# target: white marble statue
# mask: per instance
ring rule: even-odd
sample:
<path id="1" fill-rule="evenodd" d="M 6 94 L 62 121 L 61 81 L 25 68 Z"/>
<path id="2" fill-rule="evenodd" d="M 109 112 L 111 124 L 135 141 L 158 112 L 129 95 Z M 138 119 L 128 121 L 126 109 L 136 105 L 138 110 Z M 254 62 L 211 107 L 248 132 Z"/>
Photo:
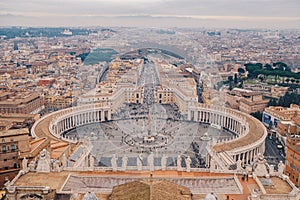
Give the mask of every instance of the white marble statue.
<path id="1" fill-rule="evenodd" d="M 126 170 L 128 161 L 128 158 L 125 154 L 122 158 L 122 170 L 125 171 Z"/>
<path id="2" fill-rule="evenodd" d="M 207 194 L 204 200 L 217 200 L 217 199 L 214 193 L 209 193 L 211 194 Z"/>
<path id="3" fill-rule="evenodd" d="M 115 154 L 113 154 L 111 161 L 112 171 L 117 171 L 117 159 Z"/>
<path id="4" fill-rule="evenodd" d="M 59 160 L 55 160 L 53 163 L 53 166 L 52 171 L 55 172 L 60 172 L 60 164 Z"/>
<path id="5" fill-rule="evenodd" d="M 285 166 L 285 165 L 281 160 L 278 165 L 278 176 L 280 176 L 284 174 Z"/>
<path id="6" fill-rule="evenodd" d="M 25 156 L 22 161 L 22 169 L 24 172 L 28 172 L 29 171 L 28 166 L 28 161 Z"/>
<path id="7" fill-rule="evenodd" d="M 66 168 L 67 166 L 67 159 L 66 154 L 63 154 L 62 159 L 62 164 L 63 168 Z"/>
<path id="8" fill-rule="evenodd" d="M 45 156 L 47 160 L 49 160 L 50 163 L 51 155 L 50 157 L 50 152 L 49 152 L 45 149 L 42 150 L 45 152 Z"/>
<path id="9" fill-rule="evenodd" d="M 242 161 L 240 160 L 239 159 L 236 163 L 237 167 L 238 168 L 235 170 L 240 171 L 242 170 Z"/>
<path id="10" fill-rule="evenodd" d="M 35 171 L 36 165 L 36 163 L 33 159 L 31 162 L 30 160 L 29 166 L 28 164 L 29 170 L 31 172 Z"/>
<path id="11" fill-rule="evenodd" d="M 50 164 L 51 164 L 50 161 L 50 156 L 49 152 L 45 149 L 44 149 L 40 152 L 38 161 L 36 171 L 39 172 L 50 172 L 51 169 Z"/>
<path id="12" fill-rule="evenodd" d="M 177 160 L 177 171 L 182 171 L 182 165 L 181 162 L 182 164 L 182 159 L 180 155 L 178 155 Z"/>
<path id="13" fill-rule="evenodd" d="M 165 154 L 163 154 L 161 160 L 161 164 L 162 170 L 166 170 L 167 158 Z"/>
<path id="14" fill-rule="evenodd" d="M 211 158 L 210 163 L 209 169 L 212 170 L 218 169 L 217 168 L 217 164 L 214 158 Z"/>
<path id="15" fill-rule="evenodd" d="M 92 155 L 90 155 L 89 158 L 89 164 L 91 168 L 94 168 L 95 160 L 94 156 Z"/>
<path id="16" fill-rule="evenodd" d="M 258 156 L 256 160 L 253 165 L 253 170 L 256 175 L 260 177 L 267 176 L 269 175 L 269 166 L 266 160 L 265 160 L 263 155 L 262 154 L 258 154 Z"/>
<path id="17" fill-rule="evenodd" d="M 186 164 L 186 171 L 189 172 L 190 172 L 191 168 L 191 163 L 192 161 L 189 155 L 185 160 Z"/>
<path id="18" fill-rule="evenodd" d="M 151 152 L 148 157 L 147 162 L 148 160 L 149 169 L 150 171 L 154 171 L 154 156 L 152 152 Z"/>
<path id="19" fill-rule="evenodd" d="M 140 156 L 137 156 L 137 168 L 140 172 L 142 169 L 142 158 L 143 160 L 142 155 L 138 155 Z"/>

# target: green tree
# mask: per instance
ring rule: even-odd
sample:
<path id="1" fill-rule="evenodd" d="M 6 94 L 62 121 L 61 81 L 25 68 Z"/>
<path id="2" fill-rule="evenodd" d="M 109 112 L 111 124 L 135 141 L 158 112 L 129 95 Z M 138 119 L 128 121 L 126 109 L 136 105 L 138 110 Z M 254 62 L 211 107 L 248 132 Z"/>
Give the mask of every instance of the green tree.
<path id="1" fill-rule="evenodd" d="M 236 85 L 238 83 L 238 79 L 237 74 L 234 74 L 234 84 Z"/>
<path id="2" fill-rule="evenodd" d="M 264 80 L 264 76 L 263 75 L 259 75 L 258 77 L 261 82 L 265 81 Z"/>
<path id="3" fill-rule="evenodd" d="M 240 74 L 244 74 L 245 72 L 246 71 L 242 68 L 238 68 L 238 73 Z"/>
<path id="4" fill-rule="evenodd" d="M 247 63 L 243 66 L 245 66 L 247 71 L 248 71 L 248 78 L 251 79 L 256 78 L 260 75 L 262 74 L 266 76 L 274 76 L 276 83 L 277 83 L 280 77 L 287 77 L 296 79 L 300 79 L 300 73 L 295 73 L 291 72 L 291 70 L 286 64 L 281 62 L 276 62 L 278 63 L 273 63 L 273 67 L 269 64 L 265 64 L 263 68 L 261 63 L 252 64 L 254 63 Z"/>
<path id="5" fill-rule="evenodd" d="M 272 71 L 273 69 L 271 65 L 269 64 L 265 64 L 264 68 L 267 70 Z"/>
<path id="6" fill-rule="evenodd" d="M 233 85 L 232 82 L 229 82 L 229 90 L 231 91 L 233 89 Z"/>
<path id="7" fill-rule="evenodd" d="M 253 72 L 256 72 L 254 71 L 262 70 L 263 66 L 261 63 L 257 63 L 255 64 L 251 63 L 247 63 L 243 66 L 245 66 L 247 71 L 249 72 L 248 76 L 251 80 L 251 78 L 256 78 L 259 73 L 258 74 Z"/>
<path id="8" fill-rule="evenodd" d="M 277 101 L 276 100 L 272 98 L 272 100 L 271 98 L 267 105 L 268 106 L 277 106 Z"/>
<path id="9" fill-rule="evenodd" d="M 243 82 L 242 80 L 238 86 L 238 88 L 243 88 Z"/>
<path id="10" fill-rule="evenodd" d="M 251 115 L 261 121 L 262 121 L 262 113 L 260 111 L 256 111 L 258 112 L 251 113 Z"/>
<path id="11" fill-rule="evenodd" d="M 300 105 L 300 95 L 296 92 L 286 92 L 284 96 L 280 97 L 278 102 L 278 106 L 289 107 L 290 107 L 290 104 L 295 104 Z"/>

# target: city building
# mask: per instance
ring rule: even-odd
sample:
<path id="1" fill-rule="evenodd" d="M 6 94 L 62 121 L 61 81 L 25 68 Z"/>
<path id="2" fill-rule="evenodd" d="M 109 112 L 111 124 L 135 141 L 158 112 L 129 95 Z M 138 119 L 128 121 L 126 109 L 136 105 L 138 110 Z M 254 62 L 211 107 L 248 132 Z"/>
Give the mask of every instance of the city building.
<path id="1" fill-rule="evenodd" d="M 44 104 L 43 100 L 40 96 L 40 95 L 36 93 L 26 92 L 20 92 L 16 93 L 10 92 L 3 92 L 1 93 L 0 94 L 0 113 L 7 114 L 15 114 L 13 113 L 20 114 L 33 114 L 37 113 L 43 108 Z"/>
<path id="2" fill-rule="evenodd" d="M 279 135 L 277 136 L 285 136 L 291 134 L 298 134 L 299 132 L 298 123 L 299 125 L 300 108 L 299 106 L 295 104 L 291 104 L 289 108 L 287 108 L 279 106 L 271 106 L 267 108 L 266 107 L 264 113 L 263 111 L 263 116 L 262 121 L 266 126 L 274 128 Z"/>
<path id="3" fill-rule="evenodd" d="M 45 95 L 44 98 L 45 105 L 45 109 L 50 110 L 48 111 L 53 111 L 70 107 L 75 103 L 75 96 L 71 93 L 73 92 L 69 91 L 62 94 L 57 93 L 55 94 L 50 93 Z"/>
<path id="4" fill-rule="evenodd" d="M 141 88 L 137 85 L 138 79 L 138 74 L 141 69 L 142 64 L 142 60 L 130 61 L 124 60 L 116 60 L 110 63 L 109 72 L 107 73 L 105 81 L 101 82 L 93 89 L 79 97 L 78 102 L 79 105 L 82 105 L 94 103 L 99 103 L 105 105 L 110 106 L 113 112 L 117 110 L 124 102 L 129 103 L 142 103 L 142 92 Z"/>
<path id="5" fill-rule="evenodd" d="M 284 94 L 288 91 L 289 87 L 282 87 L 275 85 L 277 86 L 272 86 L 271 89 L 271 97 L 279 99 L 280 97 L 286 95 Z"/>
<path id="6" fill-rule="evenodd" d="M 56 80 L 53 78 L 49 78 L 45 79 L 42 79 L 38 81 L 37 86 L 52 86 L 55 82 Z"/>
<path id="7" fill-rule="evenodd" d="M 286 146 L 287 147 L 286 154 L 286 175 L 289 176 L 290 180 L 298 187 L 300 187 L 300 142 L 300 137 L 299 133 L 297 134 L 287 135 Z M 298 123 L 298 129 L 300 126 L 299 125 Z"/>
<path id="8" fill-rule="evenodd" d="M 1 165 L 0 174 L 0 184 L 3 185 L 6 177 L 10 177 L 10 178 L 17 174 L 21 167 L 21 164 L 20 155 L 29 151 L 30 151 L 29 140 L 29 132 L 28 128 L 24 128 L 22 129 L 18 129 L 4 130 L 0 131 L 1 150 L 0 155 L 0 167 Z"/>
<path id="9" fill-rule="evenodd" d="M 38 114 L 23 114 L 11 113 L 9 114 L 0 114 L 0 121 L 2 124 L 1 129 L 5 130 L 23 128 L 27 127 L 31 128 L 35 121 L 37 121 L 40 117 L 40 115 Z"/>
<path id="10" fill-rule="evenodd" d="M 263 112 L 264 108 L 268 105 L 269 100 L 263 99 L 262 93 L 257 91 L 252 91 L 238 88 L 234 88 L 232 91 L 228 91 L 225 96 L 225 100 L 228 105 L 232 108 L 237 109 L 248 114 L 258 112 Z"/>

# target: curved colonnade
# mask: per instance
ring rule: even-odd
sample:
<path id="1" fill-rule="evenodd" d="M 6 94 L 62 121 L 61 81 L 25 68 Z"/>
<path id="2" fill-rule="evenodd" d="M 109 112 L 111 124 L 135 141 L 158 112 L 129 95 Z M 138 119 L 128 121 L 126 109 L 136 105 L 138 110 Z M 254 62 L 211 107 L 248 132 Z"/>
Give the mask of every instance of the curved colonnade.
<path id="1" fill-rule="evenodd" d="M 226 129 L 236 134 L 236 138 L 229 140 L 219 140 L 212 144 L 212 154 L 215 158 L 218 157 L 222 160 L 223 163 L 227 164 L 227 169 L 229 165 L 241 161 L 241 164 L 249 164 L 254 161 L 255 157 L 260 153 L 264 154 L 265 148 L 265 139 L 267 136 L 267 131 L 263 124 L 258 120 L 250 115 L 243 113 L 239 111 L 222 107 L 209 106 L 204 104 L 198 104 L 198 107 L 190 108 L 188 112 L 188 116 L 189 120 L 198 122 L 207 123 L 213 127 Z"/>
<path id="2" fill-rule="evenodd" d="M 221 107 L 216 107 L 203 104 L 197 104 L 197 107 L 189 108 L 188 111 L 188 120 L 203 123 L 210 124 L 213 128 L 225 129 L 234 133 L 236 137 L 230 140 L 219 140 L 212 143 L 210 156 L 216 156 L 227 166 L 240 160 L 242 163 L 247 164 L 253 162 L 257 154 L 264 152 L 265 148 L 264 142 L 267 135 L 266 129 L 261 122 L 251 116 L 238 111 Z M 111 120 L 111 109 L 101 104 L 91 104 L 89 105 L 79 106 L 61 110 L 45 116 L 35 123 L 32 129 L 32 136 L 55 136 L 55 138 L 72 143 L 76 143 L 78 142 L 76 138 L 70 138 L 64 134 L 77 127 L 84 125 Z"/>
<path id="3" fill-rule="evenodd" d="M 102 105 L 104 104 L 89 104 L 91 105 L 86 105 L 69 108 L 57 111 L 44 116 L 35 123 L 32 128 L 31 132 L 34 137 L 49 137 L 53 136 L 57 139 L 63 140 L 67 142 L 74 143 L 78 142 L 77 138 L 71 138 L 63 134 L 70 130 L 80 126 L 89 124 L 111 120 L 111 109 L 108 107 Z"/>

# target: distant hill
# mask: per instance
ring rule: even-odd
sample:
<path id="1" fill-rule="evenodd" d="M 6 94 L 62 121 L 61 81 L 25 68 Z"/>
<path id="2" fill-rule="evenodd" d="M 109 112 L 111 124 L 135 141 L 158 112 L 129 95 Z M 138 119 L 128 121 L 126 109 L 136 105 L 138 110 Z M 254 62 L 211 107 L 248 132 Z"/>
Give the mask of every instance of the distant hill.
<path id="1" fill-rule="evenodd" d="M 5 39 L 9 39 L 18 37 L 22 38 L 31 37 L 42 37 L 40 36 L 47 37 L 67 37 L 73 35 L 87 35 L 91 33 L 92 31 L 87 29 L 83 29 L 75 28 L 67 29 L 73 34 L 64 34 L 65 30 L 65 28 L 44 28 L 30 27 L 26 28 L 22 27 L 10 27 L 8 28 L 0 28 L 0 36 L 4 37 Z"/>

